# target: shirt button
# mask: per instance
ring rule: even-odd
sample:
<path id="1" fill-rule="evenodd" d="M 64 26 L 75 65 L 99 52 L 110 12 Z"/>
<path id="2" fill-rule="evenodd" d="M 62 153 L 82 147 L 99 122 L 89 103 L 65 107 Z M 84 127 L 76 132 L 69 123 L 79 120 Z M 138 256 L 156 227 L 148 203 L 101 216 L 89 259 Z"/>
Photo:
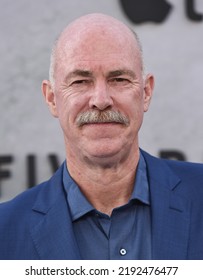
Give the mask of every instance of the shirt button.
<path id="1" fill-rule="evenodd" d="M 125 256 L 127 253 L 126 249 L 122 248 L 121 250 L 120 248 L 120 255 Z"/>

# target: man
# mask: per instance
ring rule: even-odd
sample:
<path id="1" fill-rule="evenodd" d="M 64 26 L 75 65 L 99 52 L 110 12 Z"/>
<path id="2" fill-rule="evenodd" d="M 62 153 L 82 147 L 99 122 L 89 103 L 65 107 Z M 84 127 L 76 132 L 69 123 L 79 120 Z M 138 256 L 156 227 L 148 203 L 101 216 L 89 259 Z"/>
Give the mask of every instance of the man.
<path id="1" fill-rule="evenodd" d="M 70 24 L 62 33 L 55 44 L 52 54 L 49 80 L 43 80 L 42 89 L 46 101 L 53 116 L 58 118 L 63 131 L 66 151 L 66 161 L 49 181 L 39 185 L 0 206 L 0 259 L 203 259 L 203 168 L 201 164 L 194 164 L 160 160 L 139 149 L 138 135 L 143 119 L 143 114 L 148 110 L 154 85 L 154 77 L 150 74 L 144 75 L 141 49 L 137 36 L 127 27 L 116 19 L 100 14 L 91 14 L 82 17 Z"/>

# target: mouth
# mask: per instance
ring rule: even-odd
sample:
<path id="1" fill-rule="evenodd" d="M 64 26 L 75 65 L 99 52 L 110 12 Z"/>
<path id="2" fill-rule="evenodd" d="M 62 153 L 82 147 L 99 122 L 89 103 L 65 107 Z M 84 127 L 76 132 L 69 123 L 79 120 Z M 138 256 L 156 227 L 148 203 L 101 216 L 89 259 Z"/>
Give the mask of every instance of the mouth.
<path id="1" fill-rule="evenodd" d="M 106 122 L 91 122 L 85 123 L 82 125 L 80 126 L 102 126 L 100 127 L 105 126 L 120 125 L 124 126 L 124 124 L 119 122 L 108 121 Z"/>

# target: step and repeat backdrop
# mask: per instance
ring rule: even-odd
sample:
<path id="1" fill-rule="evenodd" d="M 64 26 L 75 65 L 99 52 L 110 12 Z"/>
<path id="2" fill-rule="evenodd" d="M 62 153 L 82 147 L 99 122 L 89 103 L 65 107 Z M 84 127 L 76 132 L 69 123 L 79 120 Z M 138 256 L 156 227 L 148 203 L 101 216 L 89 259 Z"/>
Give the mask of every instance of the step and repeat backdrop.
<path id="1" fill-rule="evenodd" d="M 26 189 L 40 182 L 48 179 L 65 158 L 62 133 L 58 121 L 51 116 L 41 94 L 41 80 L 48 78 L 49 60 L 52 45 L 57 36 L 64 27 L 75 18 L 88 13 L 99 12 L 111 15 L 123 21 L 138 33 L 143 46 L 144 59 L 146 71 L 153 73 L 155 77 L 155 87 L 153 100 L 149 111 L 145 115 L 144 123 L 140 133 L 140 146 L 152 154 L 159 157 L 203 163 L 203 0 L 105 0 L 101 1 L 89 0 L 34 0 L 0 0 L 0 110 L 0 201 L 6 201 Z"/>

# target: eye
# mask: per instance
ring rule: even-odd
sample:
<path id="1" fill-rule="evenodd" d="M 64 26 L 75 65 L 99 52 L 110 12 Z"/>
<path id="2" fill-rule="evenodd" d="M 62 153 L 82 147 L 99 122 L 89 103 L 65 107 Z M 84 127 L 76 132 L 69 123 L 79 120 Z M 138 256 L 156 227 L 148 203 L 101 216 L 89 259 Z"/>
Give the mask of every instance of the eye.
<path id="1" fill-rule="evenodd" d="M 73 81 L 71 85 L 75 85 L 86 84 L 90 82 L 89 80 L 81 79 L 82 80 L 77 80 Z"/>
<path id="2" fill-rule="evenodd" d="M 118 82 L 123 82 L 128 80 L 124 78 L 123 78 L 115 78 L 115 81 Z"/>
<path id="3" fill-rule="evenodd" d="M 114 77 L 116 78 L 112 78 L 110 81 L 110 83 L 117 85 L 126 85 L 130 83 L 130 82 L 127 78 L 119 77 Z"/>

